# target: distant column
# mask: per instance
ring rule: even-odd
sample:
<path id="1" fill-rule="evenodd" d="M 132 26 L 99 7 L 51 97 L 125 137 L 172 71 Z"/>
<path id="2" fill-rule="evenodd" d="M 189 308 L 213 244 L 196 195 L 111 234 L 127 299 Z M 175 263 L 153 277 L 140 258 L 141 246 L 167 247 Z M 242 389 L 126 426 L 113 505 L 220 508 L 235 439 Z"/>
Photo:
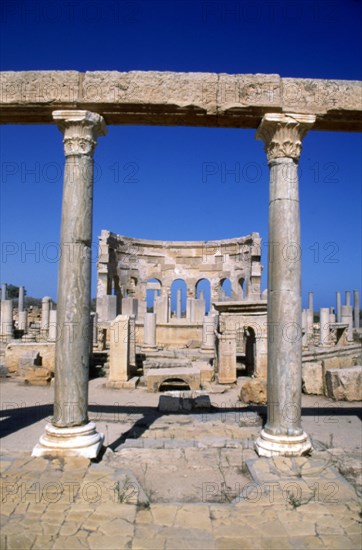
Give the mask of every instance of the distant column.
<path id="1" fill-rule="evenodd" d="M 354 290 L 353 292 L 354 300 L 354 306 L 353 304 L 354 312 L 354 326 L 355 328 L 359 328 L 360 324 L 360 313 L 359 296 L 359 292 L 358 290 Z"/>
<path id="2" fill-rule="evenodd" d="M 7 299 L 7 284 L 5 283 L 3 283 L 1 289 L 1 300 L 3 301 Z"/>
<path id="3" fill-rule="evenodd" d="M 340 323 L 341 323 L 341 294 L 338 290 L 336 293 L 336 314 L 337 322 Z"/>
<path id="4" fill-rule="evenodd" d="M 55 310 L 50 310 L 49 315 L 49 320 L 48 341 L 50 342 L 56 342 L 57 338 L 57 311 Z"/>
<path id="5" fill-rule="evenodd" d="M 345 293 L 345 304 L 346 306 L 350 306 L 351 304 L 351 292 L 348 290 L 346 290 Z"/>
<path id="6" fill-rule="evenodd" d="M 329 314 L 330 316 L 329 308 L 320 308 L 320 345 L 323 346 L 327 346 L 329 343 Z"/>
<path id="7" fill-rule="evenodd" d="M 18 314 L 18 329 L 23 331 L 26 332 L 28 327 L 27 324 L 27 311 L 19 311 Z"/>
<path id="8" fill-rule="evenodd" d="M 1 335 L 7 339 L 12 339 L 14 331 L 13 328 L 13 304 L 12 299 L 1 300 Z"/>
<path id="9" fill-rule="evenodd" d="M 176 300 L 176 316 L 179 320 L 181 318 L 182 314 L 182 291 L 181 289 L 177 289 Z"/>
<path id="10" fill-rule="evenodd" d="M 43 297 L 42 301 L 41 318 L 41 330 L 44 331 L 48 330 L 49 326 L 50 305 L 51 299 L 50 297 L 46 296 L 47 297 Z"/>
<path id="11" fill-rule="evenodd" d="M 18 305 L 18 313 L 24 311 L 24 286 L 20 286 L 19 288 Z"/>
<path id="12" fill-rule="evenodd" d="M 308 308 L 313 314 L 314 312 L 314 297 L 313 292 L 310 291 L 308 294 Z"/>

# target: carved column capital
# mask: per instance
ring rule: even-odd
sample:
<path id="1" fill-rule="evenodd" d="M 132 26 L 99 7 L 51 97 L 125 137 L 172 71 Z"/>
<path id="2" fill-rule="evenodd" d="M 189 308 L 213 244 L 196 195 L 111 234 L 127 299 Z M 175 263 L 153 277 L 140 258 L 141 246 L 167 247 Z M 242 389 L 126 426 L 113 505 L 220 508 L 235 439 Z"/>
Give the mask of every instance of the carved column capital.
<path id="1" fill-rule="evenodd" d="M 92 158 L 98 137 L 106 135 L 107 131 L 103 117 L 99 114 L 83 110 L 68 111 L 53 111 L 53 117 L 64 137 L 64 149 L 66 157 L 73 156 L 88 156 Z"/>
<path id="2" fill-rule="evenodd" d="M 257 130 L 256 139 L 264 141 L 264 146 L 269 164 L 273 160 L 280 158 L 290 158 L 298 162 L 300 156 L 302 145 L 302 140 L 315 121 L 315 115 L 292 114 L 274 113 L 269 113 L 264 116 Z"/>

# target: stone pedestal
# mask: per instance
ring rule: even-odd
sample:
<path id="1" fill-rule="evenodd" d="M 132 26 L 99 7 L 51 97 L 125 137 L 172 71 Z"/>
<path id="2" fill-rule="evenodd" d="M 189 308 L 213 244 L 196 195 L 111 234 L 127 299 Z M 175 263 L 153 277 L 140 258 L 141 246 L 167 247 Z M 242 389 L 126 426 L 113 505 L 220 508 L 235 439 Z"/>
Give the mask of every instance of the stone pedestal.
<path id="1" fill-rule="evenodd" d="M 13 303 L 11 299 L 1 300 L 1 328 L 0 333 L 3 339 L 11 339 L 14 333 L 13 322 Z"/>
<path id="2" fill-rule="evenodd" d="M 116 387 L 122 387 L 122 383 L 127 382 L 129 378 L 129 317 L 125 315 L 119 315 L 112 323 L 110 327 L 110 358 L 109 385 Z"/>
<path id="3" fill-rule="evenodd" d="M 122 299 L 122 315 L 126 315 L 129 316 L 133 315 L 137 320 L 138 312 L 138 300 L 135 298 L 131 297 L 127 297 Z"/>
<path id="4" fill-rule="evenodd" d="M 155 298 L 154 305 L 154 313 L 156 314 L 157 322 L 160 324 L 164 324 L 168 323 L 169 319 L 168 318 L 168 300 L 167 296 L 159 296 Z"/>
<path id="5" fill-rule="evenodd" d="M 105 295 L 97 298 L 97 311 L 99 318 L 100 323 L 113 321 L 117 315 L 117 296 L 113 295 Z"/>
<path id="6" fill-rule="evenodd" d="M 204 316 L 203 321 L 202 345 L 201 349 L 206 352 L 207 351 L 213 351 L 215 348 L 215 330 L 216 326 L 215 325 L 217 316 L 213 315 L 207 315 L 209 316 Z"/>
<path id="7" fill-rule="evenodd" d="M 228 384 L 236 382 L 236 340 L 235 333 L 227 333 L 229 332 L 219 335 L 218 347 L 219 345 L 218 376 L 218 382 L 221 384 Z"/>
<path id="8" fill-rule="evenodd" d="M 86 111 L 54 111 L 53 116 L 64 136 L 63 140 L 66 159 L 64 175 L 61 234 L 61 252 L 59 264 L 57 308 L 57 323 L 60 328 L 56 344 L 55 367 L 55 391 L 54 416 L 33 452 L 34 456 L 56 456 L 75 455 L 90 458 L 96 457 L 102 445 L 104 436 L 96 432 L 94 423 L 88 421 L 89 334 L 91 275 L 92 213 L 93 197 L 93 155 L 96 144 L 97 137 L 106 133 L 104 122 L 100 115 Z"/>
<path id="9" fill-rule="evenodd" d="M 264 140 L 270 171 L 268 286 L 268 378 L 267 382 L 268 410 L 267 422 L 256 442 L 256 450 L 260 456 L 299 455 L 308 452 L 311 447 L 309 438 L 301 426 L 302 339 L 301 334 L 301 263 L 298 167 L 302 139 L 315 120 L 315 116 L 277 113 L 265 115 L 257 132 L 257 138 Z M 312 307 L 311 300 L 308 307 Z"/>
<path id="10" fill-rule="evenodd" d="M 345 305 L 341 307 L 341 322 L 344 324 L 348 324 L 347 335 L 347 340 L 352 341 L 353 341 L 353 313 L 352 306 L 348 305 Z"/>

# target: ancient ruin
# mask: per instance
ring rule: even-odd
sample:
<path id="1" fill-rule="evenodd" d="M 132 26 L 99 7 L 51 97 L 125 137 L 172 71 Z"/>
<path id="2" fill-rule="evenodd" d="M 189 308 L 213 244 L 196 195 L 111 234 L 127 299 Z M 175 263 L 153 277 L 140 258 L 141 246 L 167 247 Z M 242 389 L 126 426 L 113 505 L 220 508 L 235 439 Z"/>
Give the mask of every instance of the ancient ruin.
<path id="1" fill-rule="evenodd" d="M 74 71 L 8 72 L 1 75 L 1 123 L 56 123 L 62 133 L 66 160 L 62 212 L 61 247 L 72 245 L 76 253 L 71 257 L 62 253 L 59 268 L 56 322 L 49 298 L 43 300 L 40 329 L 45 337 L 47 348 L 55 349 L 54 364 L 48 369 L 55 372 L 54 416 L 33 452 L 35 456 L 79 455 L 90 458 L 97 457 L 104 438 L 88 420 L 88 378 L 90 352 L 109 354 L 108 386 L 113 387 L 132 387 L 144 382 L 151 391 L 158 391 L 166 382 L 181 383 L 193 390 L 206 388 L 215 380 L 220 384 L 234 384 L 239 374 L 245 374 L 258 384 L 267 381 L 268 419 L 256 442 L 256 450 L 261 456 L 302 455 L 310 450 L 311 442 L 301 425 L 301 392 L 326 393 L 335 399 L 361 399 L 357 389 L 361 378 L 361 357 L 358 292 L 354 293 L 353 308 L 348 293 L 345 306 L 337 294 L 336 319 L 329 307 L 321 309 L 319 323 L 314 322 L 312 300 L 309 309 L 302 312 L 298 177 L 297 168 L 303 140 L 309 130 L 356 131 L 361 128 L 360 82 L 281 78 L 277 75 L 222 75 L 197 73 L 111 72 L 78 73 Z M 138 240 L 104 231 L 100 238 L 96 316 L 90 316 L 90 284 L 92 223 L 93 153 L 99 137 L 106 135 L 106 124 L 148 124 L 248 128 L 257 128 L 256 138 L 263 142 L 270 170 L 269 241 L 277 245 L 268 248 L 268 293 L 261 291 L 260 238 L 258 234 L 209 243 L 161 242 Z M 10 372 L 22 373 L 24 353 L 29 353 L 27 367 L 38 373 L 41 342 L 27 341 L 27 318 L 20 293 L 17 323 L 23 339 L 14 339 L 13 306 L 4 291 L 1 306 L 1 336 L 6 345 L 5 364 Z M 181 277 L 187 285 L 187 297 L 177 292 L 175 307 L 170 294 L 173 281 Z M 206 312 L 205 295 L 196 291 L 200 279 L 209 279 L 211 308 Z M 227 299 L 221 288 L 228 278 L 231 290 Z M 147 290 L 155 294 L 152 307 L 147 306 Z"/>

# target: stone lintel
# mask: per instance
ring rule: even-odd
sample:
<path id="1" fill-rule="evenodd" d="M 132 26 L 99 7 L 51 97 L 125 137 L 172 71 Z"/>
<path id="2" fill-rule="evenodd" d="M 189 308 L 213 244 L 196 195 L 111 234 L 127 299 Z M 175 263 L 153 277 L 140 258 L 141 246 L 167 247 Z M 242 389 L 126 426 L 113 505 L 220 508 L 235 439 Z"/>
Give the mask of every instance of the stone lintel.
<path id="1" fill-rule="evenodd" d="M 245 128 L 257 128 L 266 113 L 300 113 L 313 114 L 317 117 L 313 129 L 336 131 L 361 131 L 361 81 L 355 81 L 290 78 L 283 78 L 274 74 L 239 74 L 187 73 L 144 71 L 121 72 L 113 71 L 99 71 L 82 73 L 75 71 L 10 71 L 0 73 L 0 102 L 1 112 L 0 121 L 5 124 L 13 123 L 30 124 L 48 124 L 53 122 L 52 115 L 53 110 L 86 110 L 102 115 L 107 124 L 155 125 Z"/>

